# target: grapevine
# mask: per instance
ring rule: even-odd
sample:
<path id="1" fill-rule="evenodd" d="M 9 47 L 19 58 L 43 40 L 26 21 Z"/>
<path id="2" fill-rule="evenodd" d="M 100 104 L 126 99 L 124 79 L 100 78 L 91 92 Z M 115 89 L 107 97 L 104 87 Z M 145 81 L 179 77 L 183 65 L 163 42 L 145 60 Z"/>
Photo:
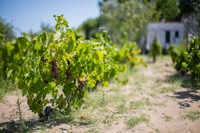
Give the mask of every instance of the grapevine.
<path id="1" fill-rule="evenodd" d="M 120 72 L 124 71 L 126 67 L 122 62 L 128 59 L 133 65 L 140 63 L 145 63 L 135 55 L 141 53 L 134 42 L 134 44 L 127 45 L 121 49 L 116 45 L 113 44 L 109 37 L 105 32 L 96 34 L 96 37 L 89 40 L 84 40 L 82 37 L 76 38 L 75 33 L 69 28 L 67 20 L 62 16 L 55 16 L 56 23 L 55 28 L 55 32 L 42 32 L 29 40 L 27 36 L 23 36 L 17 39 L 15 43 L 8 42 L 6 45 L 1 47 L 0 52 L 1 55 L 6 54 L 6 58 L 1 58 L 1 63 L 3 63 L 6 77 L 18 83 L 18 88 L 22 90 L 22 95 L 27 97 L 27 102 L 31 110 L 35 113 L 42 114 L 43 111 L 49 106 L 59 110 L 69 110 L 78 108 L 83 103 L 84 99 L 88 92 L 88 88 L 94 88 L 99 83 L 106 87 L 111 79 Z"/>
<path id="2" fill-rule="evenodd" d="M 111 42 L 106 34 L 101 34 L 97 35 L 96 39 L 86 40 L 81 39 L 76 39 L 74 32 L 68 27 L 68 22 L 61 16 L 55 16 L 57 23 L 55 27 L 55 33 L 49 33 L 43 32 L 39 35 L 34 37 L 30 43 L 31 45 L 26 56 L 23 56 L 17 66 L 7 70 L 16 70 L 18 71 L 11 76 L 18 82 L 18 86 L 22 91 L 23 95 L 27 95 L 26 96 L 28 100 L 28 104 L 31 110 L 36 113 L 42 113 L 45 107 L 49 105 L 61 110 L 64 109 L 70 110 L 70 109 L 79 107 L 83 101 L 83 97 L 87 94 L 87 88 L 93 88 L 98 80 L 105 84 L 120 71 L 124 71 L 125 66 L 119 64 L 117 58 L 116 58 L 118 54 L 117 49 L 113 47 Z"/>
<path id="3" fill-rule="evenodd" d="M 192 79 L 196 79 L 199 80 L 200 78 L 200 46 L 200 42 L 198 37 L 194 37 L 192 41 L 189 44 L 189 48 L 188 50 L 184 50 L 181 46 L 179 47 L 174 46 L 170 46 L 168 50 L 172 58 L 172 60 L 176 69 L 180 72 L 181 72 L 182 75 L 186 73 L 190 73 L 192 75 Z"/>

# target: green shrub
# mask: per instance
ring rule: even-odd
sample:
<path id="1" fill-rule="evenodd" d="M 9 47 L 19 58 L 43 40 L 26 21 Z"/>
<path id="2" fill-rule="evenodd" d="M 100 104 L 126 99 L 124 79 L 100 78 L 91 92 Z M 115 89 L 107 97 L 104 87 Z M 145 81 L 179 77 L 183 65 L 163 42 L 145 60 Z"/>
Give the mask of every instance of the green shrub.
<path id="1" fill-rule="evenodd" d="M 200 79 L 200 41 L 198 37 L 195 37 L 189 44 L 189 49 L 187 50 L 183 49 L 183 47 L 179 46 L 180 47 L 175 46 L 171 46 L 168 48 L 168 52 L 171 56 L 174 66 L 177 70 L 183 74 L 188 72 L 191 73 L 193 79 Z"/>
<path id="2" fill-rule="evenodd" d="M 133 42 L 127 42 L 129 43 L 124 43 L 122 47 L 120 48 L 119 53 L 119 59 L 120 63 L 129 63 L 131 66 L 132 67 L 138 64 L 142 64 L 142 65 L 146 66 L 146 65 L 142 58 L 137 56 L 137 55 L 141 53 L 141 49 L 138 48 L 137 43 Z"/>
<path id="3" fill-rule="evenodd" d="M 162 54 L 162 48 L 160 43 L 158 39 L 154 39 L 150 47 L 150 54 L 153 58 L 153 62 L 156 62 L 156 58 L 157 56 Z"/>

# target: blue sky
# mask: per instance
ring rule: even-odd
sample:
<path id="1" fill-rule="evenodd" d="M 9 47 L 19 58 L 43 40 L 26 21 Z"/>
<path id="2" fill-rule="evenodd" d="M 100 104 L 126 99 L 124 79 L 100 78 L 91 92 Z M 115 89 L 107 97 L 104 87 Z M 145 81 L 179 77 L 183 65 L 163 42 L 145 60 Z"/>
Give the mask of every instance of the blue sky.
<path id="1" fill-rule="evenodd" d="M 71 28 L 77 28 L 81 23 L 89 18 L 93 18 L 98 16 L 100 13 L 98 5 L 98 1 L 101 1 L 99 0 L 0 0 L 0 17 L 4 19 L 15 27 L 19 29 L 23 32 L 27 32 L 31 30 L 35 32 L 37 32 L 40 28 L 41 21 L 42 22 L 47 23 L 51 25 L 52 27 L 55 23 L 53 15 L 59 15 L 63 14 L 64 16 L 68 21 Z"/>

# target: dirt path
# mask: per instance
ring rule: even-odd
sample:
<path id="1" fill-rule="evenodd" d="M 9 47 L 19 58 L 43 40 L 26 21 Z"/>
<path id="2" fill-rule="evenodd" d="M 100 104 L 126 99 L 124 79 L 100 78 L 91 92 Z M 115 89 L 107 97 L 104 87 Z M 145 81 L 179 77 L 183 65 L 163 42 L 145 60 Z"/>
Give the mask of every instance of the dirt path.
<path id="1" fill-rule="evenodd" d="M 16 103 L 18 98 L 21 103 L 20 106 L 22 110 L 22 115 L 24 120 L 30 125 L 32 121 L 32 126 L 27 126 L 27 130 L 33 132 L 63 133 L 70 132 L 93 132 L 122 133 L 126 132 L 151 133 L 161 133 L 159 132 L 168 133 L 172 132 L 175 133 L 200 133 L 200 90 L 196 88 L 192 88 L 188 79 L 179 76 L 173 68 L 169 57 L 161 57 L 156 64 L 148 63 L 148 68 L 141 67 L 137 67 L 126 73 L 124 73 L 119 76 L 120 80 L 124 80 L 129 76 L 129 81 L 125 86 L 117 82 L 112 83 L 108 88 L 99 88 L 95 91 L 90 93 L 86 101 L 80 109 L 73 113 L 73 120 L 67 123 L 65 122 L 57 122 L 53 121 L 42 123 L 43 124 L 37 122 L 37 116 L 31 113 L 26 103 L 26 99 L 20 96 L 20 92 L 13 92 L 12 94 L 6 95 L 4 100 L 0 104 L 0 131 L 7 131 L 5 130 L 13 131 L 12 126 L 13 121 L 19 120 L 19 115 L 18 111 L 19 107 Z M 14 125 L 17 127 L 22 125 Z"/>

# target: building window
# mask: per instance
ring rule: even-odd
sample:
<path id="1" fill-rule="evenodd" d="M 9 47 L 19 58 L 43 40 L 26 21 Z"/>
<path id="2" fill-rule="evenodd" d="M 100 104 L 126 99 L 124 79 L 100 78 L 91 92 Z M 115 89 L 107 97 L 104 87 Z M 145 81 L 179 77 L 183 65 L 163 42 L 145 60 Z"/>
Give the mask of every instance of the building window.
<path id="1" fill-rule="evenodd" d="M 166 31 L 166 43 L 170 43 L 170 31 Z"/>
<path id="2" fill-rule="evenodd" d="M 175 38 L 179 38 L 179 32 L 177 31 L 175 31 Z"/>

